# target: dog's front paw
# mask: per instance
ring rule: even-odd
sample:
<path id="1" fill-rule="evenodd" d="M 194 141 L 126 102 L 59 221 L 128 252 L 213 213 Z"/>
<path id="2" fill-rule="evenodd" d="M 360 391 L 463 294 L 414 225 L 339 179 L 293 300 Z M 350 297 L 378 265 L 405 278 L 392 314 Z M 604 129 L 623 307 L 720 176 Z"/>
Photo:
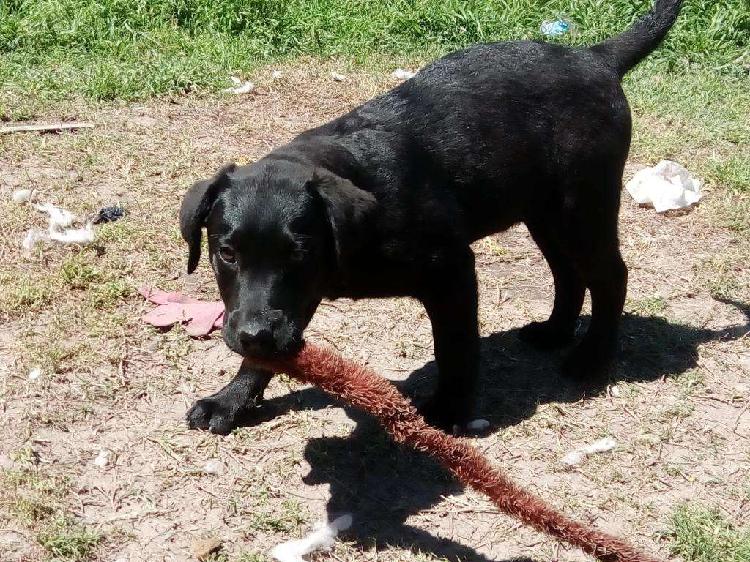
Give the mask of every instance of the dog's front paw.
<path id="1" fill-rule="evenodd" d="M 247 409 L 231 401 L 222 400 L 221 398 L 212 396 L 196 401 L 186 415 L 188 426 L 191 429 L 199 429 L 208 430 L 213 433 L 223 435 L 229 434 L 233 429 L 239 425 L 239 420 L 242 415 L 246 413 Z"/>
<path id="2" fill-rule="evenodd" d="M 418 406 L 419 413 L 423 416 L 426 422 L 430 425 L 451 434 L 455 433 L 455 428 L 459 428 L 461 433 L 471 420 L 466 408 L 461 407 L 454 402 L 443 400 L 437 397 L 433 397 Z"/>
<path id="3" fill-rule="evenodd" d="M 553 349 L 565 346 L 572 341 L 574 335 L 572 330 L 565 330 L 556 325 L 546 321 L 544 322 L 531 322 L 519 330 L 519 339 L 539 349 Z"/>

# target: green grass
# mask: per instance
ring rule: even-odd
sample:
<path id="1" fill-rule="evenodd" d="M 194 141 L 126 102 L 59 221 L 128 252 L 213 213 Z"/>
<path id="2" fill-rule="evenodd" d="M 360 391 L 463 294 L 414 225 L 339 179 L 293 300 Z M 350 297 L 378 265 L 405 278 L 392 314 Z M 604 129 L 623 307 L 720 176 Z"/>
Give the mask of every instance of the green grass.
<path id="1" fill-rule="evenodd" d="M 750 528 L 740 529 L 728 521 L 717 511 L 697 507 L 683 506 L 677 510 L 672 519 L 673 553 L 680 556 L 687 562 L 750 562 Z"/>
<path id="2" fill-rule="evenodd" d="M 663 314 L 668 305 L 666 299 L 660 296 L 654 296 L 636 300 L 629 300 L 628 307 L 634 313 L 644 316 L 657 316 Z"/>
<path id="3" fill-rule="evenodd" d="M 6 0 L 0 4 L 0 82 L 4 91 L 58 100 L 73 94 L 100 100 L 145 98 L 153 95 L 212 90 L 227 86 L 229 73 L 249 74 L 261 64 L 301 54 L 324 58 L 334 56 L 360 62 L 406 57 L 421 61 L 475 42 L 521 38 L 540 38 L 539 25 L 544 20 L 563 15 L 574 23 L 574 31 L 560 40 L 576 44 L 589 44 L 617 33 L 650 7 L 651 0 L 552 0 L 542 3 L 512 0 Z M 681 17 L 669 39 L 649 64 L 665 69 L 709 68 L 712 72 L 747 78 L 750 14 L 745 0 L 692 0 L 686 3 Z"/>
<path id="4" fill-rule="evenodd" d="M 282 502 L 281 510 L 264 511 L 260 510 L 251 517 L 250 526 L 253 531 L 262 532 L 289 533 L 298 529 L 305 521 L 301 506 L 296 502 L 292 500 L 286 500 Z"/>
<path id="5" fill-rule="evenodd" d="M 654 165 L 661 159 L 672 159 L 684 164 L 710 187 L 726 188 L 733 195 L 750 194 L 750 152 L 746 149 L 750 142 L 750 114 L 746 111 L 750 104 L 750 79 L 718 74 L 705 68 L 685 73 L 672 73 L 665 75 L 654 67 L 638 68 L 625 78 L 624 87 L 634 114 L 633 142 L 630 157 L 637 161 Z M 733 229 L 743 231 L 748 216 L 736 212 Z"/>

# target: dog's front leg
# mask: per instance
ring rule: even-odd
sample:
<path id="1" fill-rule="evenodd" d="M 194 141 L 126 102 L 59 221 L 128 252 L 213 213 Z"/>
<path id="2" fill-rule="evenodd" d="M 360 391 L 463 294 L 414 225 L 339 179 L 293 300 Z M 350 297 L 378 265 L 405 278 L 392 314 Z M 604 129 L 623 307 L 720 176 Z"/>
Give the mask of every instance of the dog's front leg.
<path id="1" fill-rule="evenodd" d="M 451 431 L 456 424 L 462 429 L 472 417 L 479 366 L 478 300 L 477 285 L 473 253 L 467 248 L 466 253 L 432 278 L 429 288 L 421 298 L 432 324 L 435 357 L 439 372 L 437 389 L 434 396 L 420 409 L 430 424 Z"/>
<path id="2" fill-rule="evenodd" d="M 212 433 L 227 434 L 237 427 L 243 416 L 247 414 L 261 402 L 264 392 L 272 376 L 271 372 L 258 369 L 245 367 L 243 363 L 235 377 L 224 387 L 216 393 L 212 395 L 197 401 L 186 414 L 188 425 L 191 429 L 209 429 Z"/>

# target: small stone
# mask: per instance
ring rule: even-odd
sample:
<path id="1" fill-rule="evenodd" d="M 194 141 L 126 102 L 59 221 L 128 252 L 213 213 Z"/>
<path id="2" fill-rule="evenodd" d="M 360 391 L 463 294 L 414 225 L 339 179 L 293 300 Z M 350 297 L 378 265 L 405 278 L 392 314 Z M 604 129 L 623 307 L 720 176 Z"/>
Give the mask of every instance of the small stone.
<path id="1" fill-rule="evenodd" d="M 31 369 L 28 375 L 28 380 L 30 381 L 34 381 L 38 380 L 41 376 L 42 372 L 40 368 L 38 367 L 34 367 L 36 368 Z"/>
<path id="2" fill-rule="evenodd" d="M 613 385 L 608 388 L 609 394 L 612 397 L 617 398 L 621 396 L 621 391 L 619 387 L 615 385 Z"/>
<path id="3" fill-rule="evenodd" d="M 275 80 L 278 79 L 279 79 L 283 76 L 283 72 L 279 70 L 273 70 L 271 74 L 271 78 Z"/>
<path id="4" fill-rule="evenodd" d="M 17 203 L 21 203 L 30 201 L 32 199 L 34 191 L 31 189 L 23 189 L 12 192 L 12 200 Z"/>
<path id="5" fill-rule="evenodd" d="M 224 465 L 220 461 L 215 459 L 211 459 L 204 464 L 203 471 L 204 473 L 218 475 L 222 473 L 224 469 Z"/>
<path id="6" fill-rule="evenodd" d="M 98 454 L 93 461 L 94 465 L 100 468 L 106 467 L 109 463 L 109 459 L 110 455 L 109 450 L 101 449 Z"/>
<path id="7" fill-rule="evenodd" d="M 331 77 L 334 81 L 341 82 L 346 80 L 346 75 L 335 72 L 331 72 Z"/>
<path id="8" fill-rule="evenodd" d="M 210 556 L 219 552 L 222 547 L 222 541 L 216 537 L 206 537 L 202 538 L 196 539 L 191 543 L 191 552 L 198 560 L 202 562 L 209 559 Z"/>

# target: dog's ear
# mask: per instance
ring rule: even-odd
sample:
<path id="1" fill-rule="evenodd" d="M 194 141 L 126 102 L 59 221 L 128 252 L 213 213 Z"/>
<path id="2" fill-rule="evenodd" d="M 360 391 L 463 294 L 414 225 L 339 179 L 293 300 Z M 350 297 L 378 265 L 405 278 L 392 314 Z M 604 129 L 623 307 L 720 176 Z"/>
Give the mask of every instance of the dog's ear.
<path id="1" fill-rule="evenodd" d="M 345 270 L 348 258 L 364 244 L 367 236 L 369 221 L 377 204 L 375 197 L 370 193 L 359 188 L 350 181 L 324 170 L 316 169 L 312 179 L 308 181 L 306 187 L 311 194 L 322 202 L 332 231 L 335 254 L 339 270 Z"/>
<path id="2" fill-rule="evenodd" d="M 196 269 L 201 253 L 201 243 L 202 229 L 205 225 L 209 213 L 218 195 L 229 183 L 228 175 L 235 170 L 236 164 L 230 164 L 225 166 L 211 179 L 197 182 L 188 190 L 183 199 L 179 214 L 180 229 L 183 239 L 188 243 L 189 253 L 187 270 L 190 274 Z"/>

